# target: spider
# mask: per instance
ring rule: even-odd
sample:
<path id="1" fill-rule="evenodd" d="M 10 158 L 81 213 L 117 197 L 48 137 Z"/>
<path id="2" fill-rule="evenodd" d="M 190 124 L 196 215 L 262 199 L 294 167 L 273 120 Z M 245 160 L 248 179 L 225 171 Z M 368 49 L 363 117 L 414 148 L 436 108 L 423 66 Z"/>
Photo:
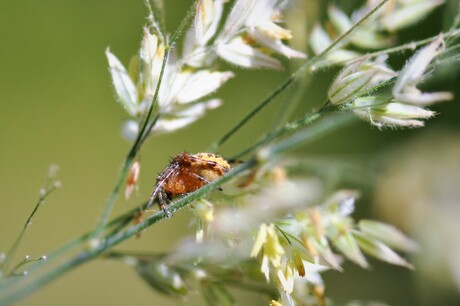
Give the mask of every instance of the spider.
<path id="1" fill-rule="evenodd" d="M 211 153 L 202 153 L 192 154 L 184 152 L 174 157 L 171 162 L 159 175 L 156 180 L 156 186 L 151 195 L 146 208 L 150 207 L 157 196 L 160 209 L 161 209 L 169 216 L 171 215 L 166 209 L 167 201 L 172 199 L 172 197 L 189 193 L 194 191 L 222 176 L 229 171 L 231 167 L 225 159 L 218 155 Z"/>

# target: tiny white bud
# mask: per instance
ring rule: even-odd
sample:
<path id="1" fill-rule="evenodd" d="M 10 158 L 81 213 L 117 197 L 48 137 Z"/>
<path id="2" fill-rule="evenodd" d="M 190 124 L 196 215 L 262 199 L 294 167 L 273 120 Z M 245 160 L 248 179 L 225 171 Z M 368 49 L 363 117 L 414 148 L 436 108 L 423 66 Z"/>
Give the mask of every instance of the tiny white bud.
<path id="1" fill-rule="evenodd" d="M 271 151 L 269 147 L 265 147 L 257 151 L 256 156 L 257 156 L 257 160 L 263 162 L 267 161 L 270 157 L 271 153 L 270 151 Z"/>
<path id="2" fill-rule="evenodd" d="M 48 176 L 51 178 L 56 177 L 57 174 L 59 170 L 59 166 L 55 164 L 54 164 L 49 167 Z"/>
<path id="3" fill-rule="evenodd" d="M 139 260 L 132 256 L 123 256 L 122 259 L 123 262 L 128 265 L 134 267 L 139 264 Z"/>
<path id="4" fill-rule="evenodd" d="M 101 240 L 96 238 L 93 238 L 88 241 L 88 247 L 92 250 L 98 248 L 101 244 Z"/>
<path id="5" fill-rule="evenodd" d="M 195 278 L 199 280 L 206 279 L 208 276 L 206 271 L 202 269 L 194 269 L 193 271 Z"/>
<path id="6" fill-rule="evenodd" d="M 138 133 L 139 129 L 139 124 L 134 120 L 128 120 L 123 124 L 121 132 L 122 136 L 127 140 L 132 141 L 134 141 Z"/>
<path id="7" fill-rule="evenodd" d="M 355 209 L 355 204 L 356 198 L 352 196 L 350 196 L 350 197 L 343 200 L 342 201 L 339 206 L 339 213 L 342 217 L 349 216 Z"/>
<path id="8" fill-rule="evenodd" d="M 200 244 L 201 243 L 203 243 L 204 239 L 204 231 L 203 229 L 199 229 L 196 231 L 195 238 L 196 242 Z"/>

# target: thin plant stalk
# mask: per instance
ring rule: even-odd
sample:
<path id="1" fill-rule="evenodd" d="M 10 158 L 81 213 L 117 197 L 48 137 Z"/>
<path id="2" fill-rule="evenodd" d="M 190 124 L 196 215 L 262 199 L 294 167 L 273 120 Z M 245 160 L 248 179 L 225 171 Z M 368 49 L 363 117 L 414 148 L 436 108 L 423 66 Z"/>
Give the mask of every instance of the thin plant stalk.
<path id="1" fill-rule="evenodd" d="M 144 3 L 147 8 L 148 11 L 150 16 L 151 16 L 157 20 L 159 25 L 159 29 L 161 33 L 164 33 L 165 27 L 165 19 L 164 4 L 162 0 L 152 0 L 154 1 L 148 0 L 144 0 Z"/>
<path id="2" fill-rule="evenodd" d="M 274 125 L 273 124 L 273 129 L 280 128 L 283 124 L 287 122 L 291 116 L 291 115 L 298 105 L 304 96 L 310 82 L 312 74 L 306 74 L 300 78 L 299 78 L 295 88 L 289 98 L 286 102 L 284 106 L 283 104 L 280 111 L 280 114 L 277 119 Z"/>
<path id="3" fill-rule="evenodd" d="M 234 155 L 230 159 L 237 160 L 246 155 L 253 152 L 257 149 L 266 144 L 267 144 L 276 139 L 287 135 L 309 125 L 322 117 L 325 113 L 333 111 L 333 107 L 329 104 L 326 103 L 320 108 L 306 115 L 302 118 L 292 122 L 286 124 L 282 127 L 272 132 L 268 133 L 264 136 L 258 141 L 252 145 L 242 150 Z"/>
<path id="4" fill-rule="evenodd" d="M 404 51 L 409 50 L 413 51 L 418 47 L 431 43 L 435 39 L 439 36 L 439 34 L 428 38 L 413 42 L 406 43 L 401 45 L 385 49 L 378 51 L 366 53 L 365 57 L 376 57 L 380 55 L 387 55 Z M 446 38 L 453 38 L 460 35 L 460 29 L 452 29 L 451 31 L 441 34 Z M 345 60 L 343 61 L 337 61 L 332 64 L 334 65 L 343 65 L 351 60 Z M 357 59 L 353 59 L 353 61 Z"/>
<path id="5" fill-rule="evenodd" d="M 14 256 L 28 228 L 32 222 L 33 217 L 34 217 L 38 210 L 44 202 L 47 197 L 55 190 L 59 187 L 53 183 L 50 187 L 43 189 L 43 191 L 40 195 L 38 200 L 34 208 L 25 223 L 20 233 L 12 246 L 6 255 L 5 260 L 0 267 L 0 271 L 7 275 L 9 267 Z"/>
<path id="6" fill-rule="evenodd" d="M 295 148 L 302 144 L 313 141 L 326 134 L 332 131 L 349 124 L 357 119 L 352 113 L 339 113 L 341 114 L 332 115 L 325 118 L 318 124 L 313 124 L 307 129 L 298 131 L 289 137 L 287 137 L 276 143 L 260 149 L 259 156 L 269 159 L 281 153 Z M 300 121 L 299 124 L 303 124 Z"/>

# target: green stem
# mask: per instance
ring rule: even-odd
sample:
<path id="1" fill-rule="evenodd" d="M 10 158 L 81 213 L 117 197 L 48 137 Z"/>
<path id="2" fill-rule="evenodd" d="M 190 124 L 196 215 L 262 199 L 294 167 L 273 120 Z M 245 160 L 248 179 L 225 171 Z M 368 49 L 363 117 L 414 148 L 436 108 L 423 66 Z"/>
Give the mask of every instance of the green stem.
<path id="1" fill-rule="evenodd" d="M 382 1 L 361 19 L 356 23 L 348 30 L 340 36 L 330 45 L 321 53 L 317 56 L 319 57 L 323 57 L 340 43 L 346 38 L 349 36 L 365 22 L 374 14 L 384 5 L 390 0 L 382 0 Z"/>
<path id="2" fill-rule="evenodd" d="M 150 133 L 159 119 L 160 118 L 160 114 L 157 114 L 153 120 L 151 122 L 145 131 L 144 134 L 139 143 L 139 147 L 142 146 L 142 145 L 148 137 L 149 137 Z"/>
<path id="3" fill-rule="evenodd" d="M 407 50 L 415 50 L 416 48 L 430 43 L 439 36 L 439 34 L 435 36 L 414 42 L 405 43 L 405 44 L 390 48 L 385 49 L 380 51 L 370 52 L 365 55 L 367 57 L 375 57 L 381 55 L 385 55 L 399 52 Z M 443 34 L 443 36 L 447 38 L 451 38 L 460 35 L 460 29 L 455 29 L 457 30 L 452 30 Z M 341 65 L 351 61 L 349 60 L 334 62 L 334 65 Z M 351 60 L 352 61 L 356 60 L 356 58 Z"/>
<path id="4" fill-rule="evenodd" d="M 269 159 L 281 153 L 294 148 L 302 144 L 313 141 L 326 134 L 343 127 L 356 120 L 356 116 L 354 114 L 346 112 L 348 113 L 340 113 L 322 120 L 312 125 L 307 129 L 303 129 L 299 131 L 291 136 L 284 139 L 279 142 L 263 148 L 259 152 L 259 156 L 265 159 Z M 299 126 L 303 126 L 303 123 L 299 121 Z"/>
<path id="5" fill-rule="evenodd" d="M 135 148 L 134 145 L 125 159 L 122 169 L 118 177 L 118 179 L 108 201 L 106 208 L 96 228 L 93 233 L 93 237 L 97 239 L 102 233 L 115 204 L 118 197 L 119 192 L 128 174 L 130 167 L 131 163 L 135 156 Z"/>
<path id="6" fill-rule="evenodd" d="M 157 32 L 162 33 L 166 33 L 165 20 L 164 4 L 162 0 L 153 0 L 151 5 L 150 0 L 144 0 L 144 3 L 147 8 L 149 15 L 153 18 L 158 21 L 159 29 L 157 29 L 156 25 L 152 24 L 152 28 L 153 26 Z M 153 3 L 153 7 L 156 9 L 151 8 Z M 153 21 L 152 19 L 152 23 L 154 23 Z"/>
<path id="7" fill-rule="evenodd" d="M 307 90 L 309 84 L 311 79 L 312 74 L 306 74 L 299 78 L 295 88 L 292 93 L 290 97 L 286 102 L 280 109 L 280 114 L 277 119 L 273 127 L 273 129 L 280 127 L 288 121 L 292 114 L 299 104 Z"/>
<path id="8" fill-rule="evenodd" d="M 296 131 L 301 128 L 306 126 L 312 123 L 323 116 L 324 113 L 332 111 L 333 107 L 326 103 L 324 106 L 317 110 L 311 113 L 306 115 L 302 118 L 296 121 L 291 122 L 286 124 L 282 127 L 272 132 L 267 134 L 254 144 L 239 152 L 230 158 L 232 160 L 237 160 L 245 155 L 253 152 L 257 149 L 266 144 L 276 139 L 287 135 Z"/>
<path id="9" fill-rule="evenodd" d="M 260 103 L 252 110 L 241 120 L 234 126 L 222 137 L 216 142 L 211 147 L 210 151 L 214 152 L 219 148 L 232 136 L 242 127 L 253 117 L 269 104 L 282 92 L 292 84 L 295 80 L 297 74 L 294 74 L 290 77 L 265 99 Z"/>
<path id="10" fill-rule="evenodd" d="M 11 304 L 20 299 L 33 292 L 57 277 L 68 271 L 93 258 L 98 255 L 95 253 L 90 253 L 82 253 L 77 256 L 69 261 L 62 264 L 57 268 L 47 273 L 35 280 L 29 279 L 30 275 L 26 277 L 28 282 L 26 285 L 15 290 L 15 288 L 6 292 L 0 291 L 0 305 L 7 305 Z M 22 282 L 18 284 L 22 286 Z M 26 279 L 23 276 L 22 279 Z"/>
<path id="11" fill-rule="evenodd" d="M 58 259 L 62 262 L 64 258 L 69 257 L 79 247 L 80 249 L 85 246 L 89 246 L 89 242 L 93 236 L 93 232 L 88 232 L 62 246 L 56 250 L 52 252 L 47 254 L 47 260 L 33 263 L 27 268 L 27 270 L 31 278 L 36 272 L 40 273 L 44 273 L 43 270 L 38 269 L 45 269 L 50 266 Z M 109 222 L 106 227 L 105 230 L 112 228 L 120 228 L 119 226 L 122 224 L 126 225 L 129 221 L 133 219 L 134 214 L 140 209 L 138 208 L 134 208 Z M 21 278 L 15 277 L 17 278 L 8 278 L 1 280 L 0 287 L 0 306 L 1 302 L 2 291 L 5 291 L 12 286 L 22 281 Z"/>
<path id="12" fill-rule="evenodd" d="M 195 14 L 196 8 L 196 2 L 198 1 L 194 1 L 194 2 L 190 7 L 186 15 L 175 32 L 173 34 L 170 41 L 169 45 L 172 46 L 176 41 L 185 31 Z"/>

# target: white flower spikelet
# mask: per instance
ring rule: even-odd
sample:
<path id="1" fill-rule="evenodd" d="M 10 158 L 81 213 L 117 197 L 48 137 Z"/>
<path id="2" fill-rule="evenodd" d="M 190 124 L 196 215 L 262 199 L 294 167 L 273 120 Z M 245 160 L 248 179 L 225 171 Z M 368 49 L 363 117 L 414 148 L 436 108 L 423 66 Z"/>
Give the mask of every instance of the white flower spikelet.
<path id="1" fill-rule="evenodd" d="M 199 67 L 187 68 L 176 58 L 175 54 L 171 54 L 166 65 L 155 111 L 161 116 L 151 132 L 158 133 L 171 132 L 185 127 L 199 119 L 209 110 L 220 106 L 222 102 L 220 99 L 214 99 L 206 100 L 205 97 L 213 93 L 235 75 L 229 71 L 221 72 Z M 106 52 L 116 96 L 118 100 L 133 119 L 129 120 L 123 127 L 123 136 L 130 140 L 134 140 L 139 130 L 139 123 L 152 103 L 159 80 L 161 69 L 165 54 L 165 46 L 158 37 L 145 28 L 138 58 L 133 58 L 139 60 L 139 69 L 130 74 L 120 61 L 107 48 Z M 201 40 L 206 40 L 208 36 L 213 36 L 214 19 L 209 17 L 211 13 L 205 13 L 212 9 L 219 11 L 219 6 L 214 2 L 215 6 L 209 7 L 210 3 L 205 1 L 199 4 L 204 7 L 199 18 L 204 20 L 201 24 Z"/>
<path id="2" fill-rule="evenodd" d="M 445 43 L 442 35 L 439 35 L 432 43 L 419 50 L 406 64 L 400 73 L 392 92 L 396 100 L 403 103 L 415 104 L 421 106 L 429 105 L 433 103 L 452 99 L 453 98 L 452 94 L 447 92 L 423 93 L 415 86 L 426 77 L 425 73 L 429 65 L 433 60 L 437 56 L 445 50 Z"/>
<path id="3" fill-rule="evenodd" d="M 416 86 L 427 77 L 430 65 L 445 49 L 445 44 L 441 34 L 431 43 L 417 51 L 407 62 L 401 71 L 395 72 L 386 65 L 383 57 L 375 61 L 371 61 L 365 57 L 356 61 L 341 71 L 332 84 L 328 92 L 329 100 L 334 104 L 346 104 L 358 116 L 379 128 L 388 127 L 424 127 L 424 120 L 433 117 L 436 113 L 424 107 L 431 104 L 452 99 L 453 95 L 447 92 L 424 93 Z M 390 95 L 380 94 L 362 96 L 367 88 L 372 88 L 380 83 L 393 77 L 397 77 Z"/>
<path id="4" fill-rule="evenodd" d="M 328 96 L 331 103 L 338 104 L 349 102 L 353 97 L 358 95 L 365 90 L 397 75 L 397 74 L 385 64 L 386 56 L 382 56 L 373 61 L 369 60 L 366 56 L 359 60 L 357 60 L 342 70 L 337 76 L 328 91 Z"/>
<path id="5" fill-rule="evenodd" d="M 394 127 L 398 126 L 401 127 L 424 127 L 424 122 L 420 119 L 428 119 L 434 116 L 434 112 L 418 106 L 395 102 L 390 102 L 382 101 L 377 97 L 372 96 L 370 97 L 357 98 L 353 103 L 353 112 L 361 118 L 370 122 L 379 128 L 387 126 Z"/>
<path id="6" fill-rule="evenodd" d="M 293 49 L 284 44 L 282 40 L 287 40 L 292 38 L 291 31 L 285 29 L 278 25 L 280 15 L 284 2 L 276 0 L 240 0 L 235 3 L 225 24 L 224 29 L 220 36 L 216 40 L 216 45 L 217 55 L 227 61 L 236 65 L 248 68 L 261 68 L 282 69 L 281 63 L 275 58 L 270 55 L 276 53 L 289 58 L 306 58 L 305 54 L 299 51 Z"/>
<path id="7" fill-rule="evenodd" d="M 138 93 L 135 85 L 125 68 L 115 55 L 111 53 L 108 47 L 105 52 L 109 63 L 109 67 L 116 96 L 118 100 L 122 105 L 129 115 L 134 116 L 138 113 Z"/>

